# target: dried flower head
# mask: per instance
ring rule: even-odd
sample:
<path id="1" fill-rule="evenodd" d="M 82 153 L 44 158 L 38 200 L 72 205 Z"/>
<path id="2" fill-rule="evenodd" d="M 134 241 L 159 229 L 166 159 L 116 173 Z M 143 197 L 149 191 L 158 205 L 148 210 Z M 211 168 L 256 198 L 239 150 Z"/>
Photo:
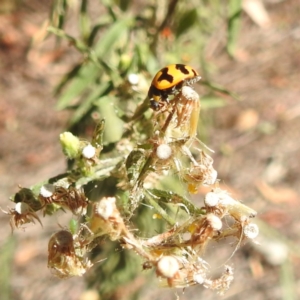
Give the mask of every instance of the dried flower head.
<path id="1" fill-rule="evenodd" d="M 176 257 L 177 263 L 179 267 L 176 273 L 171 277 L 167 278 L 167 282 L 168 286 L 176 288 L 183 288 L 195 285 L 200 284 L 200 285 L 205 284 L 207 276 L 208 269 L 207 268 L 207 262 L 200 258 L 194 251 L 190 251 L 188 255 L 189 259 L 183 257 L 185 256 Z"/>
<path id="2" fill-rule="evenodd" d="M 5 211 L 1 209 L 5 214 L 11 215 L 10 222 L 11 229 L 14 230 L 14 228 L 19 228 L 23 225 L 28 223 L 32 223 L 35 224 L 35 220 L 37 220 L 41 225 L 42 227 L 42 224 L 39 218 L 36 213 L 32 210 L 28 204 L 21 202 L 19 202 L 15 204 L 15 208 L 10 209 L 7 211 Z"/>
<path id="3" fill-rule="evenodd" d="M 52 269 L 55 275 L 61 278 L 66 278 L 74 276 L 82 276 L 92 265 L 90 261 L 83 258 L 84 249 L 77 249 L 72 235 L 69 231 L 65 230 L 61 230 L 51 236 L 48 245 L 48 268 Z M 81 253 L 81 255 L 78 254 Z"/>
<path id="4" fill-rule="evenodd" d="M 205 216 L 201 216 L 200 218 L 197 218 L 192 222 L 188 225 L 188 229 L 191 234 L 191 239 L 189 240 L 189 244 L 194 246 L 198 245 L 202 251 L 207 244 L 214 235 L 216 231 L 220 230 L 222 227 L 222 223 L 221 219 L 217 216 L 211 213 L 210 213 Z"/>
<path id="5" fill-rule="evenodd" d="M 183 132 L 186 132 L 189 137 L 193 137 L 196 135 L 199 118 L 200 110 L 200 100 L 199 96 L 191 87 L 187 86 L 183 86 L 176 105 L 177 113 L 177 127 L 180 127 Z"/>
<path id="6" fill-rule="evenodd" d="M 233 273 L 233 268 L 227 265 L 225 265 L 225 269 L 223 273 L 220 278 L 213 280 L 206 280 L 204 284 L 205 287 L 213 290 L 217 290 L 218 294 L 222 295 L 229 289 L 230 285 L 234 278 Z"/>
<path id="7" fill-rule="evenodd" d="M 50 184 L 46 184 L 41 187 L 40 191 L 39 198 L 44 207 L 51 204 L 54 204 L 65 209 L 70 210 L 73 214 L 78 215 L 82 215 L 86 213 L 87 206 L 88 204 L 88 200 L 85 195 L 83 189 L 77 189 L 71 185 L 67 188 Z"/>
<path id="8" fill-rule="evenodd" d="M 179 93 L 175 95 L 174 99 L 167 105 L 165 109 L 161 111 L 156 115 L 157 119 L 158 130 L 164 133 L 164 137 L 167 143 L 180 139 L 191 138 L 195 137 L 197 131 L 198 119 L 199 121 L 200 105 L 199 96 L 192 88 L 188 86 L 184 86 Z M 163 119 L 162 116 L 167 116 Z"/>
<path id="9" fill-rule="evenodd" d="M 196 193 L 199 186 L 201 185 L 206 186 L 210 186 L 215 184 L 217 180 L 217 171 L 213 167 L 213 159 L 207 154 L 203 151 L 201 149 L 199 153 L 200 159 L 196 160 L 191 159 L 191 166 L 188 168 L 182 170 L 181 175 L 188 184 L 188 188 L 191 193 Z"/>
<path id="10" fill-rule="evenodd" d="M 105 234 L 108 234 L 112 240 L 116 240 L 116 239 L 120 238 L 121 231 L 122 231 L 125 225 L 118 209 L 116 205 L 116 197 L 103 197 L 100 201 L 93 204 L 93 213 L 89 221 L 89 229 L 97 236 Z"/>

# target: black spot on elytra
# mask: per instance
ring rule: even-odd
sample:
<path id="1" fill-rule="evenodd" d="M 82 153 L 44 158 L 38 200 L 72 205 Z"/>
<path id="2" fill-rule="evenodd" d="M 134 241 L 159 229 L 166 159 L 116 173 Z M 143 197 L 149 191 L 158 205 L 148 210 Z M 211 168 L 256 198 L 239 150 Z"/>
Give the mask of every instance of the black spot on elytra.
<path id="1" fill-rule="evenodd" d="M 179 70 L 184 74 L 188 75 L 189 74 L 189 70 L 187 68 L 186 70 L 186 65 L 182 64 L 176 64 L 176 69 Z"/>
<path id="2" fill-rule="evenodd" d="M 172 75 L 168 74 L 168 70 L 170 70 L 166 67 L 167 68 L 163 68 L 161 71 L 162 73 L 157 80 L 160 81 L 165 80 L 171 83 L 173 82 L 174 78 Z"/>

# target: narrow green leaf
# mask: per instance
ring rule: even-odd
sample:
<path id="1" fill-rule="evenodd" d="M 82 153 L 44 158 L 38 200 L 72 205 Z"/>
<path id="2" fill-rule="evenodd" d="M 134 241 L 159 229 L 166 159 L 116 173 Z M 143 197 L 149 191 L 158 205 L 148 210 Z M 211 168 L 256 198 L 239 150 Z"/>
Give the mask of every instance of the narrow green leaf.
<path id="1" fill-rule="evenodd" d="M 115 110 L 114 103 L 116 102 L 114 96 L 107 95 L 97 100 L 97 103 L 94 104 L 98 106 L 98 107 L 100 115 L 101 118 L 105 118 L 106 129 L 104 132 L 104 143 L 112 143 L 120 140 L 123 130 L 123 123 L 118 117 Z"/>
<path id="2" fill-rule="evenodd" d="M 293 267 L 295 263 L 292 263 L 290 259 L 288 259 L 281 265 L 280 272 L 280 278 L 282 293 L 282 299 L 289 300 L 294 300 L 298 299 L 297 294 L 297 282 L 295 278 L 294 272 L 295 272 Z"/>
<path id="3" fill-rule="evenodd" d="M 91 30 L 90 28 L 91 22 L 89 16 L 87 12 L 88 2 L 87 0 L 82 0 L 81 5 L 79 19 L 79 26 L 81 34 L 82 37 L 84 41 L 87 41 L 89 37 L 90 31 Z"/>
<path id="4" fill-rule="evenodd" d="M 210 88 L 214 91 L 220 92 L 222 93 L 230 96 L 236 100 L 241 100 L 239 96 L 237 94 L 230 91 L 222 86 L 209 81 L 204 81 L 204 80 L 200 82 L 201 84 L 206 86 Z"/>
<path id="5" fill-rule="evenodd" d="M 134 19 L 131 17 L 127 18 L 121 19 L 115 22 L 108 30 L 99 40 L 94 49 L 96 53 L 97 57 L 103 58 L 106 55 L 111 55 L 113 48 L 114 44 L 116 44 L 122 36 L 124 36 L 125 32 L 129 30 L 133 25 Z"/>
<path id="6" fill-rule="evenodd" d="M 145 162 L 145 151 L 142 150 L 142 149 L 132 150 L 131 152 L 128 156 L 126 160 L 126 164 L 127 176 L 129 181 L 136 182 L 136 181 L 138 178 L 142 168 Z"/>
<path id="7" fill-rule="evenodd" d="M 129 29 L 132 24 L 132 18 L 126 18 L 128 19 L 123 19 L 115 23 L 104 35 L 97 44 L 94 51 L 92 51 L 80 41 L 68 35 L 63 31 L 49 26 L 49 31 L 70 41 L 75 45 L 78 50 L 88 53 L 92 63 L 90 62 L 80 68 L 70 85 L 60 98 L 57 105 L 58 109 L 63 109 L 69 106 L 73 100 L 80 96 L 91 83 L 95 82 L 96 78 L 100 76 L 101 72 L 100 70 L 103 66 L 100 61 L 104 62 L 104 56 L 110 54 L 111 56 L 113 45 L 118 42 L 119 38 Z M 73 124 L 75 120 L 80 119 L 87 110 L 88 105 L 83 106 L 76 112 L 74 117 L 71 121 Z M 106 60 L 106 67 L 108 67 L 108 63 Z M 98 61 L 97 57 L 98 57 L 102 60 Z"/>
<path id="8" fill-rule="evenodd" d="M 121 10 L 125 12 L 126 11 L 127 11 L 130 6 L 130 4 L 133 2 L 130 0 L 119 0 L 118 3 L 119 6 Z"/>
<path id="9" fill-rule="evenodd" d="M 65 0 L 55 0 L 51 8 L 50 16 L 51 24 L 55 27 L 62 29 L 65 23 L 66 16 L 68 7 L 67 1 Z"/>
<path id="10" fill-rule="evenodd" d="M 61 110 L 71 105 L 72 101 L 81 95 L 86 88 L 92 83 L 95 81 L 96 76 L 100 76 L 101 73 L 99 69 L 94 63 L 90 62 L 87 63 L 87 64 L 80 68 L 79 72 L 76 75 L 76 76 L 70 84 L 66 91 L 63 93 L 59 100 L 57 104 L 57 109 Z"/>
<path id="11" fill-rule="evenodd" d="M 82 63 L 78 64 L 69 71 L 61 80 L 59 84 L 55 87 L 54 94 L 56 96 L 62 92 L 62 90 L 70 80 L 76 77 L 82 66 Z"/>
<path id="12" fill-rule="evenodd" d="M 90 32 L 90 33 L 87 43 L 90 46 L 92 46 L 94 42 L 95 37 L 96 37 L 98 32 L 103 28 L 108 26 L 109 25 L 109 21 L 107 20 L 103 20 L 103 18 L 102 16 L 101 23 L 98 23 L 93 27 L 92 28 Z"/>
<path id="13" fill-rule="evenodd" d="M 12 299 L 11 286 L 11 280 L 12 266 L 15 247 L 16 242 L 14 237 L 12 236 L 11 236 L 1 245 L 0 258 L 1 271 L 0 276 L 0 281 L 1 299 Z"/>
<path id="14" fill-rule="evenodd" d="M 186 198 L 182 196 L 171 191 L 169 192 L 163 190 L 155 189 L 150 189 L 146 191 L 149 193 L 159 202 L 161 201 L 168 204 L 170 203 L 177 204 L 181 203 L 182 204 L 188 209 L 191 214 L 204 214 L 204 210 L 201 209 L 195 206 Z M 186 210 L 181 205 L 180 208 Z"/>
<path id="15" fill-rule="evenodd" d="M 227 50 L 229 54 L 229 55 L 233 57 L 235 53 L 237 42 L 238 37 L 241 25 L 241 18 L 242 4 L 242 0 L 230 0 L 228 10 L 229 10 L 228 21 L 228 31 L 227 46 Z"/>
<path id="16" fill-rule="evenodd" d="M 106 83 L 102 83 L 99 87 L 95 88 L 89 96 L 82 102 L 74 113 L 70 121 L 71 126 L 72 125 L 76 123 L 84 117 L 93 106 L 94 102 L 109 91 L 112 87 L 110 82 L 104 82 Z"/>
<path id="17" fill-rule="evenodd" d="M 178 24 L 176 31 L 176 36 L 178 37 L 190 29 L 196 22 L 198 18 L 197 12 L 198 11 L 194 8 L 185 12 L 184 12 L 180 19 L 179 19 L 177 24 Z"/>
<path id="18" fill-rule="evenodd" d="M 84 53 L 88 53 L 90 50 L 82 41 L 71 36 L 67 34 L 66 33 L 65 31 L 55 27 L 50 26 L 46 29 L 50 32 L 58 36 L 67 40 L 75 46 L 80 52 Z"/>
<path id="19" fill-rule="evenodd" d="M 94 131 L 93 136 L 91 143 L 94 146 L 102 149 L 103 145 L 103 138 L 105 127 L 105 121 L 103 118 L 96 126 L 96 127 Z"/>

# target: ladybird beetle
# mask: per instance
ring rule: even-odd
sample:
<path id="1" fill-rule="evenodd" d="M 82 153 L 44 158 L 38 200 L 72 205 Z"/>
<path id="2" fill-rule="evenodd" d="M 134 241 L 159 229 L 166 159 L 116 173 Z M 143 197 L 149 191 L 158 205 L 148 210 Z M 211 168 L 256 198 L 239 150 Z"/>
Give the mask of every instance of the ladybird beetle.
<path id="1" fill-rule="evenodd" d="M 148 92 L 148 96 L 150 100 L 150 107 L 154 110 L 159 110 L 163 105 L 163 101 L 168 102 L 168 95 L 172 95 L 177 93 L 183 85 L 191 85 L 201 79 L 197 71 L 191 67 L 187 65 L 181 64 L 171 64 L 161 69 L 154 77 Z"/>

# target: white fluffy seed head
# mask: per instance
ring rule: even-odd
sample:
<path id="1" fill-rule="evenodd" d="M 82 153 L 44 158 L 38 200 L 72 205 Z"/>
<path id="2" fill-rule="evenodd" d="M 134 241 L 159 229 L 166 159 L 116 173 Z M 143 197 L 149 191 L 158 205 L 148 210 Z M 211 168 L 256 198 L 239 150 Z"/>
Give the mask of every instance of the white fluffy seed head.
<path id="1" fill-rule="evenodd" d="M 116 204 L 115 206 L 116 199 L 113 197 L 106 197 L 108 198 L 103 198 L 101 201 L 96 204 L 95 209 L 95 214 L 100 216 L 101 217 L 105 220 L 107 220 L 113 215 L 115 208 L 116 210 Z"/>
<path id="2" fill-rule="evenodd" d="M 46 184 L 42 186 L 41 185 L 40 191 L 40 195 L 45 198 L 51 197 L 54 193 L 55 191 L 55 186 L 52 184 Z"/>
<path id="3" fill-rule="evenodd" d="M 199 101 L 199 96 L 191 87 L 187 86 L 183 86 L 181 92 L 182 90 L 182 94 L 187 100 L 194 101 Z"/>
<path id="4" fill-rule="evenodd" d="M 156 154 L 158 158 L 164 160 L 168 159 L 172 155 L 172 151 L 171 147 L 167 144 L 160 144 L 157 148 L 156 150 Z"/>
<path id="5" fill-rule="evenodd" d="M 220 230 L 222 227 L 222 222 L 220 218 L 213 214 L 207 214 L 206 218 L 209 223 L 209 224 L 212 228 L 212 229 L 216 230 Z"/>
<path id="6" fill-rule="evenodd" d="M 219 202 L 219 197 L 216 193 L 212 192 L 210 192 L 205 195 L 205 197 L 204 202 L 206 206 L 211 207 L 217 206 Z"/>
<path id="7" fill-rule="evenodd" d="M 257 225 L 253 223 L 248 223 L 250 224 L 245 225 L 243 229 L 243 232 L 245 236 L 249 239 L 253 239 L 257 237 L 259 233 L 259 229 Z"/>
<path id="8" fill-rule="evenodd" d="M 134 73 L 132 73 L 128 75 L 128 79 L 129 83 L 133 85 L 137 85 L 139 82 L 139 75 Z"/>
<path id="9" fill-rule="evenodd" d="M 157 273 L 161 276 L 167 278 L 173 278 L 176 273 L 177 273 L 179 269 L 179 265 L 178 261 L 175 257 L 171 256 L 164 256 L 158 261 L 157 266 Z"/>
<path id="10" fill-rule="evenodd" d="M 96 148 L 90 144 L 89 144 L 83 148 L 82 153 L 83 157 L 88 158 L 86 159 L 90 159 L 94 157 L 96 152 Z"/>

